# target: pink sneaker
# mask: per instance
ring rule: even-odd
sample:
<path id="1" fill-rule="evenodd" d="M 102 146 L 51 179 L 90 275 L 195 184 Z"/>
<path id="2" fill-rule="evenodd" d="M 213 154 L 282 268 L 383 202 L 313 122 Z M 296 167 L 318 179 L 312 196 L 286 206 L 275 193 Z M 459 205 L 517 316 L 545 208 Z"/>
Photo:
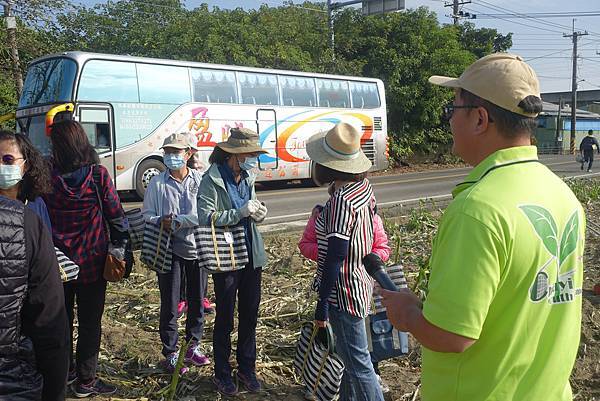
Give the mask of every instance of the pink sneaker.
<path id="1" fill-rule="evenodd" d="M 185 357 L 185 363 L 200 367 L 210 364 L 210 359 L 204 355 L 201 351 L 200 347 L 197 343 L 193 343 L 188 350 Z"/>
<path id="2" fill-rule="evenodd" d="M 203 298 L 202 302 L 205 314 L 206 313 L 212 313 L 213 311 L 213 306 L 209 299 L 207 298 Z"/>
<path id="3" fill-rule="evenodd" d="M 172 374 L 175 370 L 177 364 L 178 356 L 178 352 L 174 352 L 170 354 L 169 354 L 162 363 L 161 366 L 167 373 Z M 179 372 L 181 376 L 182 375 L 186 374 L 189 370 L 189 368 L 184 365 L 180 368 Z"/>
<path id="4" fill-rule="evenodd" d="M 183 313 L 187 312 L 187 303 L 184 299 L 184 301 L 180 301 L 178 304 L 177 311 L 178 313 L 178 317 L 180 317 L 184 314 Z"/>

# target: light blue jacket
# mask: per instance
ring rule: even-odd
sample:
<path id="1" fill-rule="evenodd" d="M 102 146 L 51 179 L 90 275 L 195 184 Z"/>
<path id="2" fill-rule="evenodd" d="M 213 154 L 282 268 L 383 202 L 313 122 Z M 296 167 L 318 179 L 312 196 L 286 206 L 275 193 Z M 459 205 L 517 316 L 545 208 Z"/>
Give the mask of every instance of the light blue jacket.
<path id="1" fill-rule="evenodd" d="M 238 224 L 242 218 L 241 212 L 233 207 L 223 179 L 216 164 L 212 164 L 208 170 L 203 175 L 198 194 L 198 202 L 197 207 L 199 225 L 210 225 L 210 220 L 213 213 L 216 213 L 215 226 L 232 226 Z M 250 217 L 250 225 L 253 262 L 254 268 L 266 266 L 267 258 L 262 237 L 254 220 Z M 251 191 L 250 199 L 257 200 L 254 184 L 256 176 L 250 175 L 245 179 Z"/>
<path id="2" fill-rule="evenodd" d="M 169 169 L 152 178 L 145 193 L 142 211 L 146 221 L 157 225 L 160 219 L 164 215 L 163 208 L 163 198 L 165 195 L 165 191 L 166 181 L 169 175 Z M 181 224 L 180 228 L 191 228 L 199 225 L 198 220 L 198 216 L 194 214 L 189 214 L 185 215 L 178 215 L 173 220 Z M 194 169 L 188 169 L 191 178 L 195 180 L 198 186 L 199 186 L 202 180 L 202 173 L 201 173 Z"/>

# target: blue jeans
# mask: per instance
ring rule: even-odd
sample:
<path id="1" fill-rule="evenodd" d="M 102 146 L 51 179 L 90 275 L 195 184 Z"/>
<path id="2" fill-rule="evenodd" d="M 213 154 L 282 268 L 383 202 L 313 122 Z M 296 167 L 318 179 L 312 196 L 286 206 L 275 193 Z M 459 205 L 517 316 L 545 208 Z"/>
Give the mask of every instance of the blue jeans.
<path id="1" fill-rule="evenodd" d="M 332 326 L 336 339 L 336 352 L 344 362 L 345 368 L 340 390 L 340 401 L 384 401 L 383 395 L 376 376 L 368 349 L 367 337 L 364 319 L 339 310 L 334 306 L 330 304 L 329 313 L 329 322 Z"/>

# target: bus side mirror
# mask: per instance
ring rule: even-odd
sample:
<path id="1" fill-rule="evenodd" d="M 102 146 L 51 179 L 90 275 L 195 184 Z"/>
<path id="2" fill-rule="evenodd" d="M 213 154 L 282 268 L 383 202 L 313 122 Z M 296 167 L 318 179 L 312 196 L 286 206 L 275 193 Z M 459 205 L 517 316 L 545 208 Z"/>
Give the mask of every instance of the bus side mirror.
<path id="1" fill-rule="evenodd" d="M 60 113 L 57 119 L 57 121 L 68 119 L 72 119 L 73 111 L 74 111 L 74 107 L 73 103 L 66 103 L 54 107 L 49 110 L 46 114 L 45 126 L 45 130 L 46 136 L 50 136 L 50 127 L 54 122 L 56 116 Z"/>

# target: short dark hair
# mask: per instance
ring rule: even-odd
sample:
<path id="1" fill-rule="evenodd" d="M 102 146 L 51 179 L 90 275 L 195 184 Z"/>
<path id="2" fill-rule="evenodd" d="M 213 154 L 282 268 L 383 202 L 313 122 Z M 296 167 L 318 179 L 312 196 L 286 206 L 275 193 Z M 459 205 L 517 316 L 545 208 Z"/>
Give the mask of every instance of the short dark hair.
<path id="1" fill-rule="evenodd" d="M 78 122 L 71 120 L 64 120 L 54 123 L 50 127 L 50 138 L 52 145 L 53 166 L 62 174 L 69 173 L 87 165 L 99 164 L 99 158 L 97 153 L 91 144 L 83 128 Z"/>
<path id="2" fill-rule="evenodd" d="M 221 165 L 225 163 L 230 158 L 232 154 L 228 152 L 217 146 L 215 146 L 212 152 L 209 157 L 209 161 L 208 159 L 209 164 L 216 164 L 214 163 Z"/>
<path id="3" fill-rule="evenodd" d="M 27 168 L 19 185 L 19 189 L 17 197 L 22 201 L 33 201 L 41 195 L 51 192 L 51 184 L 50 175 L 47 163 L 40 152 L 36 149 L 29 139 L 24 135 L 19 133 L 15 133 L 11 131 L 2 130 L 0 133 L 0 141 L 12 141 L 17 145 L 25 160 Z"/>
<path id="4" fill-rule="evenodd" d="M 368 172 L 366 171 L 362 173 L 348 173 L 335 170 L 322 165 L 318 163 L 314 163 L 313 178 L 318 182 L 323 184 L 332 182 L 336 180 L 346 181 L 357 182 L 361 181 L 367 178 Z"/>
<path id="5" fill-rule="evenodd" d="M 505 136 L 511 138 L 523 135 L 532 135 L 537 127 L 536 118 L 524 116 L 510 111 L 496 105 L 466 90 L 461 88 L 459 94 L 462 100 L 467 104 L 483 107 L 488 111 L 491 120 L 497 125 L 499 133 Z M 538 113 L 542 111 L 543 102 L 538 96 L 529 95 L 517 105 L 527 113 Z"/>
<path id="6" fill-rule="evenodd" d="M 588 135 L 592 135 L 593 134 L 593 130 L 591 129 L 588 130 Z"/>

